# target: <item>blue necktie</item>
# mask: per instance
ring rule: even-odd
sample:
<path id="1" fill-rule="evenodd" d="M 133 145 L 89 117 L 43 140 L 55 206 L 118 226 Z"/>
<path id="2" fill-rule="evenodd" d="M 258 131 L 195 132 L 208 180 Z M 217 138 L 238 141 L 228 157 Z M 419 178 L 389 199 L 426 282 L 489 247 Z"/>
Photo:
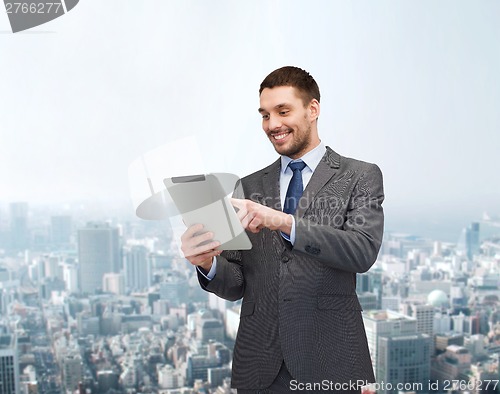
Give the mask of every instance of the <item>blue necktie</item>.
<path id="1" fill-rule="evenodd" d="M 303 193 L 303 184 L 301 171 L 305 168 L 306 164 L 301 160 L 296 162 L 290 162 L 288 165 L 293 172 L 293 175 L 289 184 L 286 195 L 285 200 L 283 212 L 290 214 L 294 214 L 297 208 L 299 200 Z"/>

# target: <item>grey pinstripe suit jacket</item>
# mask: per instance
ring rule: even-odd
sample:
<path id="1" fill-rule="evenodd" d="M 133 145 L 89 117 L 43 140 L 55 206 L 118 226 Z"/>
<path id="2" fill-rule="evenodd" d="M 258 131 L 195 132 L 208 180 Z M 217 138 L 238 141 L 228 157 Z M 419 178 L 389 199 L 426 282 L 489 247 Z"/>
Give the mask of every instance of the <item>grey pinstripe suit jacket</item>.
<path id="1" fill-rule="evenodd" d="M 344 157 L 327 147 L 327 151 L 304 191 L 295 215 L 296 227 L 296 239 L 293 247 L 276 231 L 264 229 L 257 234 L 248 233 L 254 247 L 247 251 L 224 251 L 217 259 L 216 276 L 210 281 L 198 274 L 199 282 L 204 289 L 231 301 L 243 297 L 239 328 L 233 356 L 232 386 L 241 389 L 264 389 L 272 383 L 284 360 L 292 376 L 300 382 L 321 382 L 324 378 L 334 382 L 347 382 L 360 379 L 373 383 L 374 377 L 359 302 L 355 292 L 356 273 L 367 271 L 375 261 L 381 244 L 383 232 L 383 215 L 382 204 L 384 197 L 381 170 L 375 165 Z M 241 180 L 244 197 L 268 206 L 281 210 L 279 187 L 280 159 L 271 165 Z"/>

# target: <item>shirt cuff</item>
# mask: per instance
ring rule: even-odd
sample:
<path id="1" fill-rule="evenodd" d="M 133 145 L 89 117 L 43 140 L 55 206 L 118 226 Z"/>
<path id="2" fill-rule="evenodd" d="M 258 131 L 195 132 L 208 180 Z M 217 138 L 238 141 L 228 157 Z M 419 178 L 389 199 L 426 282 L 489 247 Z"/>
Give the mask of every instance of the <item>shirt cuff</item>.
<path id="1" fill-rule="evenodd" d="M 293 245 L 294 245 L 295 239 L 295 220 L 293 215 L 291 215 L 292 217 L 292 222 L 290 235 L 284 234 L 286 233 L 281 232 L 282 237 L 288 241 Z"/>
<path id="2" fill-rule="evenodd" d="M 216 272 L 216 257 L 214 256 L 212 261 L 212 265 L 208 273 L 203 269 L 198 266 L 196 267 L 199 272 L 208 280 L 212 280 L 215 276 Z"/>

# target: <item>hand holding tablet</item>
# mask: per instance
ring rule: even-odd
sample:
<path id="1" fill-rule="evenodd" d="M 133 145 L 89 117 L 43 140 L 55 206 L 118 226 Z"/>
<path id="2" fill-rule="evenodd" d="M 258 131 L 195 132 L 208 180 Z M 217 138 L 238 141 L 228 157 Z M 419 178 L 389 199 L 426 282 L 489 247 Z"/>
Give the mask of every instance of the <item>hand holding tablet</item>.
<path id="1" fill-rule="evenodd" d="M 240 222 L 234 209 L 229 201 L 218 177 L 213 174 L 166 178 L 164 182 L 168 192 L 180 213 L 186 226 L 190 227 L 196 224 L 203 225 L 198 234 L 192 234 L 196 236 L 209 232 L 214 236 L 205 235 L 205 239 L 200 239 L 202 245 L 215 241 L 221 243 L 214 249 L 221 250 L 242 250 L 251 249 L 252 245 Z"/>

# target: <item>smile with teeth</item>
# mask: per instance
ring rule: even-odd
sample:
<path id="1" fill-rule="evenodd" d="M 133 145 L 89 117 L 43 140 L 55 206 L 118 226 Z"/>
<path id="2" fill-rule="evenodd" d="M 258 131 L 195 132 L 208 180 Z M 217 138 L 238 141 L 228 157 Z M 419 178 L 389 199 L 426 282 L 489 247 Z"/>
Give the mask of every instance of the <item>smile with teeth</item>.
<path id="1" fill-rule="evenodd" d="M 273 137 L 275 140 L 280 140 L 286 137 L 290 132 L 291 131 L 287 131 L 282 133 L 276 134 L 274 134 Z"/>

